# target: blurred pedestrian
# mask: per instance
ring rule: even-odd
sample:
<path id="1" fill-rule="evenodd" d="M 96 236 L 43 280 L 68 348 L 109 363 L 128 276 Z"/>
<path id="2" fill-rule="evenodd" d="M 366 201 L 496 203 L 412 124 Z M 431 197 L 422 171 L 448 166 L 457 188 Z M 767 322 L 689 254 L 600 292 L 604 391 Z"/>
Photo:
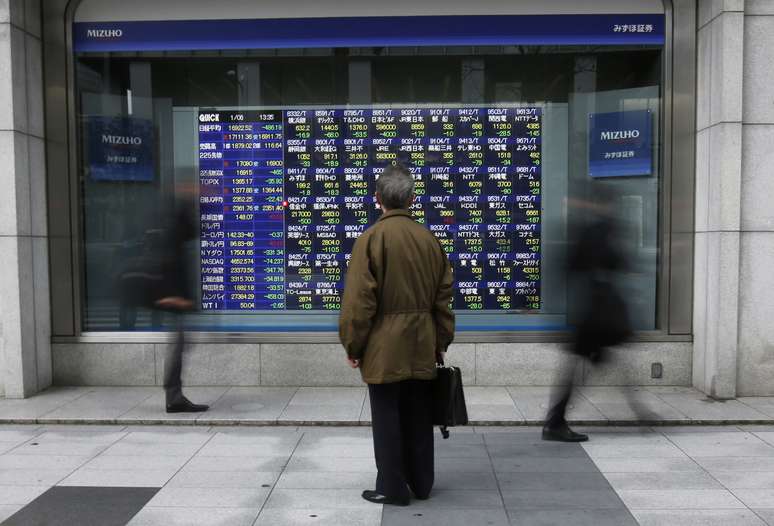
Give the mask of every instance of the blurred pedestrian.
<path id="1" fill-rule="evenodd" d="M 414 182 L 409 170 L 398 164 L 386 168 L 376 182 L 376 198 L 382 209 L 382 217 L 355 242 L 348 269 L 339 323 L 339 333 L 351 367 L 360 368 L 363 381 L 368 385 L 372 414 L 372 427 L 377 474 L 375 489 L 362 492 L 363 499 L 380 504 L 409 505 L 411 493 L 418 499 L 428 499 L 434 480 L 434 440 L 432 426 L 432 381 L 436 375 L 436 364 L 454 337 L 454 315 L 450 308 L 453 292 L 451 266 L 438 240 L 424 227 L 413 220 L 409 210 L 414 198 Z"/>
<path id="2" fill-rule="evenodd" d="M 197 230 L 191 212 L 191 204 L 184 198 L 191 190 L 182 186 L 177 189 L 177 199 L 171 204 L 163 231 L 163 241 L 161 245 L 161 274 L 163 278 L 156 295 L 155 308 L 173 314 L 176 335 L 174 343 L 165 360 L 164 385 L 166 397 L 166 411 L 170 413 L 191 412 L 202 412 L 208 409 L 207 405 L 193 403 L 184 396 L 182 390 L 182 359 L 185 346 L 184 321 L 186 314 L 194 309 L 194 294 L 191 283 L 191 257 L 186 251 L 186 244 L 195 238 Z"/>
<path id="3" fill-rule="evenodd" d="M 574 246 L 570 248 L 568 260 L 568 280 L 570 304 L 569 320 L 575 327 L 571 349 L 572 355 L 560 369 L 552 406 L 548 413 L 542 433 L 543 440 L 578 442 L 589 440 L 587 435 L 574 432 L 567 423 L 565 414 L 568 403 L 572 395 L 575 372 L 581 360 L 586 359 L 592 364 L 602 363 L 606 358 L 606 349 L 624 342 L 631 332 L 627 306 L 615 284 L 616 275 L 626 269 L 626 259 L 616 243 L 615 225 L 609 201 L 601 204 L 587 203 L 583 206 L 588 215 L 585 227 L 581 228 Z"/>
<path id="4" fill-rule="evenodd" d="M 160 325 L 160 312 L 154 309 L 154 305 L 163 280 L 161 264 L 164 248 L 161 243 L 163 239 L 161 229 L 150 229 L 145 232 L 143 239 L 139 246 L 139 253 L 120 257 L 124 262 L 122 267 L 117 277 L 117 287 L 119 307 L 119 329 L 126 331 L 135 329 L 137 321 L 138 308 L 153 309 L 151 323 L 154 327 Z"/>

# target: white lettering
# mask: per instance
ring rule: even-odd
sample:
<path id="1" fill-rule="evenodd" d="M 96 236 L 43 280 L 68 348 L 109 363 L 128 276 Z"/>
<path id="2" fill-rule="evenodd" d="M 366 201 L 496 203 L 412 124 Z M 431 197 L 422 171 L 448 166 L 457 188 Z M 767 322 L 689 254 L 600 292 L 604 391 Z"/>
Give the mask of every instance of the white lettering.
<path id="1" fill-rule="evenodd" d="M 606 140 L 627 139 L 638 138 L 640 135 L 640 131 L 636 129 L 631 130 L 604 131 L 600 134 L 600 140 Z"/>

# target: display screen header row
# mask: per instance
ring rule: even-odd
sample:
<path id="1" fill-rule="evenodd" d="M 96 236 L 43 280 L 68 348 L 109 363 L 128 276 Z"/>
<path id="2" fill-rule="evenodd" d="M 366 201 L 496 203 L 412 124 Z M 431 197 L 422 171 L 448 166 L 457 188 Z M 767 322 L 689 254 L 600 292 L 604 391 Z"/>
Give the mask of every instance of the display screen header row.
<path id="1" fill-rule="evenodd" d="M 660 45 L 664 43 L 664 16 L 653 14 L 613 14 L 609 15 L 515 15 L 316 18 L 312 19 L 196 20 L 73 23 L 73 43 L 75 52 L 198 50 L 392 46 L 525 45 Z"/>

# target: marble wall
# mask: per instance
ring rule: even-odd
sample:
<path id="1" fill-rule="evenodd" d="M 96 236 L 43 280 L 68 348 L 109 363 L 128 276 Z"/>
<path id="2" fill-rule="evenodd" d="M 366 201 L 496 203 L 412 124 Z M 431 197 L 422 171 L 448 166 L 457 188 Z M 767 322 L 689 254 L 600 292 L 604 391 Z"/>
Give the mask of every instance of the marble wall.
<path id="1" fill-rule="evenodd" d="M 742 168 L 739 311 L 739 332 L 737 386 L 737 395 L 774 395 L 774 278 L 771 273 L 774 268 L 774 155 L 774 2 L 767 0 L 747 0 L 745 4 L 744 23 L 744 44 L 742 74 L 743 83 L 741 136 Z"/>
<path id="2" fill-rule="evenodd" d="M 770 292 L 774 283 L 770 270 L 774 265 L 774 207 L 770 204 L 774 193 L 774 58 L 774 3 L 769 0 L 700 0 L 698 18 L 697 138 L 696 165 L 696 244 L 695 255 L 693 384 L 708 394 L 719 398 L 774 394 L 774 304 Z"/>
<path id="3" fill-rule="evenodd" d="M 185 385 L 290 386 L 356 386 L 361 384 L 360 374 L 346 365 L 344 349 L 338 344 L 273 344 L 212 343 L 191 345 L 185 356 L 183 377 Z M 139 343 L 55 343 L 52 347 L 54 370 L 54 383 L 58 385 L 163 385 L 164 362 L 168 344 Z M 463 344 L 452 344 L 447 355 L 447 363 L 461 368 L 465 385 L 509 385 L 540 386 L 556 384 L 558 372 L 566 359 L 562 345 L 553 343 Z M 655 385 L 686 386 L 691 384 L 691 342 L 648 343 L 630 343 L 613 351 L 607 364 L 596 366 L 586 365 L 578 369 L 576 378 L 580 385 Z M 663 378 L 651 378 L 651 363 L 663 363 Z"/>
<path id="4" fill-rule="evenodd" d="M 0 0 L 0 188 L 4 189 L 3 204 L 0 208 L 0 338 L 0 391 L 7 397 L 24 397 L 50 386 L 52 376 L 50 346 L 50 316 L 44 137 L 43 85 L 40 0 Z"/>

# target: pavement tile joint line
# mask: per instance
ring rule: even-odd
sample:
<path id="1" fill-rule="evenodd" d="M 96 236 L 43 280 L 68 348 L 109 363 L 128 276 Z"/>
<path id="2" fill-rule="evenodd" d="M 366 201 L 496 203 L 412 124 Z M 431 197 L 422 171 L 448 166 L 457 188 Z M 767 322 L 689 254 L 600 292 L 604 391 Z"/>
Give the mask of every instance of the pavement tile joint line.
<path id="1" fill-rule="evenodd" d="M 28 399 L 0 399 L 0 424 L 77 425 L 83 424 L 205 426 L 370 426 L 370 411 L 365 387 L 188 387 L 191 397 L 211 404 L 211 411 L 198 415 L 167 415 L 163 410 L 163 391 L 157 387 L 55 387 Z M 631 388 L 579 386 L 571 405 L 569 420 L 572 425 L 604 426 L 719 425 L 774 425 L 774 398 L 743 398 L 736 400 L 711 400 L 697 390 L 685 387 L 649 387 Z M 550 401 L 551 387 L 489 386 L 471 386 L 466 389 L 471 426 L 540 426 Z M 626 404 L 627 395 L 640 407 L 649 410 L 648 417 L 642 419 Z"/>

